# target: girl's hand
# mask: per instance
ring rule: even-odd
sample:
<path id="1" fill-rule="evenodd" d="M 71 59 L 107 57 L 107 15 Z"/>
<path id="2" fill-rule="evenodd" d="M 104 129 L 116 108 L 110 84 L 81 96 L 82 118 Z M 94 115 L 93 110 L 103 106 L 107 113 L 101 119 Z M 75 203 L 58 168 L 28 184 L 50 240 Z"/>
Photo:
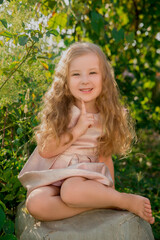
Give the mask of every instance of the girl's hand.
<path id="1" fill-rule="evenodd" d="M 74 130 L 77 134 L 79 137 L 83 135 L 87 130 L 89 128 L 93 126 L 94 124 L 94 115 L 90 113 L 87 113 L 86 110 L 85 104 L 83 100 L 81 100 L 82 105 L 81 112 L 80 116 L 76 125 L 74 128 Z"/>

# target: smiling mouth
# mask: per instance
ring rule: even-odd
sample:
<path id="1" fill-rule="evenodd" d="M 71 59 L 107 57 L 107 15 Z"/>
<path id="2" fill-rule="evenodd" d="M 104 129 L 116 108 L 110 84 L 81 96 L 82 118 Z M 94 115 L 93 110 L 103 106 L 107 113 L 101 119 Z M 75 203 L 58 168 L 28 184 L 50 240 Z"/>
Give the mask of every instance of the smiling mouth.
<path id="1" fill-rule="evenodd" d="M 87 88 L 85 89 L 80 89 L 81 92 L 88 93 L 92 91 L 94 89 L 92 88 Z"/>

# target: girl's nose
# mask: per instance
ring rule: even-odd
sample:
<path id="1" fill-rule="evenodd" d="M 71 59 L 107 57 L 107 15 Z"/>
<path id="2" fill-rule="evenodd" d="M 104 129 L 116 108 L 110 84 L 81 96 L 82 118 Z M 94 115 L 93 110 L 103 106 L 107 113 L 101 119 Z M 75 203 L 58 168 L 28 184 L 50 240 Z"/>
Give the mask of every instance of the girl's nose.
<path id="1" fill-rule="evenodd" d="M 89 79 L 88 81 L 88 76 L 87 75 L 83 75 L 82 77 L 82 81 L 81 79 L 82 83 L 88 83 Z"/>

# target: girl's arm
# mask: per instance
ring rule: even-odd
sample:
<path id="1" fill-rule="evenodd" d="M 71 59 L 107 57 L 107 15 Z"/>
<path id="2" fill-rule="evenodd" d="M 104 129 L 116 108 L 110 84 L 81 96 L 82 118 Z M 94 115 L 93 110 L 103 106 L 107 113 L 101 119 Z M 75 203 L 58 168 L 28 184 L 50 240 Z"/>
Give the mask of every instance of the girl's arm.
<path id="1" fill-rule="evenodd" d="M 104 162 L 107 166 L 110 172 L 113 182 L 113 184 L 112 188 L 115 188 L 115 184 L 114 183 L 115 183 L 114 176 L 114 166 L 113 161 L 111 156 L 106 157 L 102 156 L 100 156 L 99 159 L 100 162 Z"/>
<path id="2" fill-rule="evenodd" d="M 71 141 L 70 138 L 69 134 L 65 133 L 61 135 L 59 144 L 57 145 L 56 141 L 55 140 L 52 136 L 48 137 L 48 140 L 47 138 L 45 146 L 42 150 L 42 147 L 40 143 L 39 142 L 41 141 L 37 141 L 38 145 L 38 151 L 41 156 L 45 158 L 50 158 L 59 154 L 63 152 L 73 144 L 79 136 L 76 130 L 76 128 L 74 128 L 69 132 L 71 133 L 73 137 Z"/>
<path id="3" fill-rule="evenodd" d="M 58 145 L 53 137 L 47 137 L 49 138 L 46 141 L 45 146 L 42 150 L 42 147 L 39 140 L 38 142 L 38 150 L 40 155 L 45 158 L 50 158 L 59 154 L 63 152 L 69 148 L 76 140 L 86 132 L 88 128 L 92 126 L 94 123 L 94 119 L 93 114 L 87 113 L 86 111 L 84 102 L 82 102 L 82 107 L 79 119 L 78 120 L 76 126 L 71 129 L 70 132 L 71 133 L 73 137 L 71 141 L 68 133 L 65 133 L 60 136 L 60 141 Z"/>

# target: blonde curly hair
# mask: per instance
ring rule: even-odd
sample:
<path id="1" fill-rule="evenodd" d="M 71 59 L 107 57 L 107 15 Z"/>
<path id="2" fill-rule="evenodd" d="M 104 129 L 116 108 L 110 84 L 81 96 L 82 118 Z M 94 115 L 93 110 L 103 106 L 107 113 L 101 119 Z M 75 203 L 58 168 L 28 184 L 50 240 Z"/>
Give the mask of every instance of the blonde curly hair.
<path id="1" fill-rule="evenodd" d="M 68 86 L 68 72 L 71 61 L 76 58 L 80 56 L 84 55 L 88 53 L 95 53 L 98 57 L 100 61 L 100 65 L 102 73 L 102 91 L 96 100 L 96 106 L 100 113 L 102 118 L 102 124 L 103 134 L 99 137 L 98 142 L 98 152 L 100 155 L 107 156 L 114 154 L 125 155 L 130 149 L 131 144 L 135 134 L 132 121 L 129 116 L 128 112 L 122 103 L 120 96 L 118 87 L 116 82 L 114 78 L 114 73 L 112 68 L 109 62 L 100 47 L 92 43 L 86 42 L 78 42 L 71 45 L 63 54 L 56 68 L 53 82 L 51 87 L 46 93 L 43 98 L 44 104 L 43 108 L 40 114 L 41 123 L 35 129 L 35 134 L 37 142 L 42 145 L 42 150 L 45 145 L 46 140 L 49 136 L 53 136 L 57 140 L 57 144 L 59 143 L 59 139 L 62 134 L 68 131 L 68 125 L 70 121 L 70 109 L 74 102 L 74 97 L 72 96 Z M 72 137 L 70 134 L 70 140 Z"/>

